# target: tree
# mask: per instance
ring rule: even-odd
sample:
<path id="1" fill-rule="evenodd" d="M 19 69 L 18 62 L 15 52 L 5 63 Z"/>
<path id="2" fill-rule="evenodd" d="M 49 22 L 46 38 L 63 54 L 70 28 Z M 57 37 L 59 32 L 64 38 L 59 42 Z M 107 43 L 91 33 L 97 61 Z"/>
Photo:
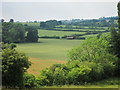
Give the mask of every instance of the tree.
<path id="1" fill-rule="evenodd" d="M 42 28 L 46 28 L 50 29 L 53 28 L 58 25 L 61 25 L 63 23 L 61 21 L 53 20 L 49 20 L 45 22 L 40 22 L 40 27 Z"/>
<path id="2" fill-rule="evenodd" d="M 13 25 L 13 23 L 11 23 L 7 22 L 9 23 L 5 22 L 3 23 L 2 24 L 2 41 L 6 43 L 12 42 L 9 40 L 10 35 L 9 37 L 10 33 L 9 35 L 9 30 L 12 29 Z"/>
<path id="3" fill-rule="evenodd" d="M 113 53 L 113 54 L 117 55 L 117 58 L 118 56 L 120 60 L 120 3 L 119 1 L 117 8 L 118 6 L 118 33 L 113 26 L 111 29 L 111 39 L 110 43 L 111 41 L 111 47 L 112 45 L 111 50 Z"/>
<path id="4" fill-rule="evenodd" d="M 118 56 L 119 58 L 119 48 L 118 50 L 119 46 L 119 37 L 117 32 L 113 26 L 111 29 L 111 42 L 110 40 L 111 44 L 111 53 L 112 53 Z"/>
<path id="5" fill-rule="evenodd" d="M 4 19 L 2 19 L 0 20 L 3 24 L 4 20 Z"/>
<path id="6" fill-rule="evenodd" d="M 2 43 L 2 82 L 4 86 L 13 87 L 23 87 L 24 85 L 24 79 L 23 77 L 24 73 L 29 67 L 31 65 L 29 61 L 28 62 L 28 57 L 23 53 L 16 51 L 12 46 L 14 45 L 8 45 L 7 43 L 5 44 Z"/>
<path id="7" fill-rule="evenodd" d="M 118 10 L 118 24 L 119 34 L 120 32 L 120 3 L 119 1 L 117 6 Z"/>
<path id="8" fill-rule="evenodd" d="M 46 27 L 46 23 L 44 22 L 40 22 L 40 26 L 41 28 L 45 28 Z"/>
<path id="9" fill-rule="evenodd" d="M 28 42 L 38 42 L 38 30 L 35 28 L 31 27 L 27 27 L 26 29 L 27 33 L 26 40 Z"/>
<path id="10" fill-rule="evenodd" d="M 14 42 L 21 43 L 19 42 L 24 42 L 25 36 L 25 30 L 23 25 L 18 23 L 19 24 L 9 22 L 6 22 L 2 23 L 3 28 L 2 26 L 2 38 L 3 42 L 10 43 Z"/>
<path id="11" fill-rule="evenodd" d="M 109 61 L 110 62 L 116 61 L 117 59 L 114 55 L 110 54 L 108 50 L 109 49 L 109 45 L 110 45 L 108 41 L 104 39 L 108 38 L 107 37 L 106 35 L 102 35 L 99 39 L 97 37 L 93 38 L 88 38 L 82 43 L 81 44 L 79 47 L 75 48 L 70 51 L 69 50 L 68 56 L 70 61 L 79 60 L 81 62 L 86 61 L 99 63 L 97 62 L 106 63 Z"/>
<path id="12" fill-rule="evenodd" d="M 10 19 L 9 23 L 10 22 L 12 22 L 13 24 L 14 20 L 15 19 Z"/>

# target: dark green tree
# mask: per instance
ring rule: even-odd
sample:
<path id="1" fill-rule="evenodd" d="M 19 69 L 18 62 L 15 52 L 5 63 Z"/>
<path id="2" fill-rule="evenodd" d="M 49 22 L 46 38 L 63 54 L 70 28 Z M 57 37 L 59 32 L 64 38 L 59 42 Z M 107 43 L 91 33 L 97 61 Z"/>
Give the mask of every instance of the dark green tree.
<path id="1" fill-rule="evenodd" d="M 117 6 L 118 8 L 118 33 L 113 26 L 111 29 L 111 42 L 110 40 L 111 44 L 111 49 L 110 49 L 112 53 L 116 55 L 119 59 L 116 63 L 116 67 L 117 65 L 116 70 L 116 75 L 118 75 L 119 77 L 120 71 L 120 1 Z"/>
<path id="2" fill-rule="evenodd" d="M 3 24 L 4 20 L 4 19 L 2 19 L 0 20 Z"/>
<path id="3" fill-rule="evenodd" d="M 28 27 L 26 28 L 27 32 L 26 41 L 29 42 L 38 42 L 38 30 L 36 28 L 30 27 Z"/>
<path id="4" fill-rule="evenodd" d="M 18 24 L 13 23 L 9 22 L 6 22 L 2 23 L 2 38 L 3 42 L 10 43 L 15 42 L 19 43 L 17 42 L 21 43 L 19 42 L 24 42 L 25 36 L 25 30 L 23 25 L 18 23 Z"/>
<path id="5" fill-rule="evenodd" d="M 13 45 L 3 44 L 2 45 L 2 82 L 3 86 L 12 87 L 12 88 L 19 87 L 20 87 L 20 88 L 24 86 L 24 80 L 23 75 L 24 77 L 24 72 L 28 69 L 31 64 L 30 63 L 28 60 L 28 57 L 23 53 L 21 53 L 17 51 L 13 48 Z"/>
<path id="6" fill-rule="evenodd" d="M 119 34 L 120 32 L 120 3 L 119 1 L 117 8 L 118 6 L 118 24 Z"/>
<path id="7" fill-rule="evenodd" d="M 13 23 L 7 22 L 9 23 L 5 22 L 3 23 L 2 24 L 2 41 L 6 43 L 9 43 L 10 42 L 9 37 L 10 37 L 9 34 L 9 30 L 12 29 L 13 25 Z"/>
<path id="8" fill-rule="evenodd" d="M 45 28 L 49 29 L 53 28 L 58 25 L 61 25 L 63 23 L 61 21 L 53 20 L 49 20 L 45 22 L 40 22 L 40 26 L 41 28 Z"/>
<path id="9" fill-rule="evenodd" d="M 41 28 L 45 28 L 46 27 L 46 23 L 44 22 L 40 22 L 40 26 Z"/>
<path id="10" fill-rule="evenodd" d="M 120 59 L 120 1 L 118 4 L 118 31 L 117 33 L 113 27 L 111 30 L 111 34 L 112 38 L 111 41 L 114 54 L 118 56 L 116 57 L 119 57 Z"/>
<path id="11" fill-rule="evenodd" d="M 10 19 L 9 23 L 10 22 L 12 22 L 13 24 L 14 20 L 15 19 Z"/>

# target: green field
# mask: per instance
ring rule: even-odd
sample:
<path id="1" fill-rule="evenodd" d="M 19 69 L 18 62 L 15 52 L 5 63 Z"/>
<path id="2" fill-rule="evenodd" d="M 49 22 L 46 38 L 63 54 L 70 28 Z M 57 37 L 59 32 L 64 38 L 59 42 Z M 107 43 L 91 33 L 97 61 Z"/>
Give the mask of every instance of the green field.
<path id="1" fill-rule="evenodd" d="M 24 25 L 27 24 L 29 26 L 40 26 L 40 23 L 33 23 L 21 22 L 17 22 L 15 23 L 20 23 Z"/>
<path id="2" fill-rule="evenodd" d="M 53 39 L 39 39 L 39 43 L 27 43 L 17 44 L 17 50 L 25 52 L 28 56 L 35 58 L 50 59 L 54 59 L 61 60 L 65 61 L 67 59 L 66 56 L 66 55 L 68 51 L 69 50 L 74 47 L 77 46 L 79 46 L 82 40 L 69 40 Z"/>
<path id="3" fill-rule="evenodd" d="M 54 28 L 57 30 L 73 30 L 86 31 L 104 31 L 108 29 L 104 27 L 104 29 L 99 29 L 99 27 L 96 28 L 98 29 L 91 29 L 88 27 L 83 27 L 83 29 L 75 29 L 63 28 Z"/>
<path id="4" fill-rule="evenodd" d="M 80 34 L 85 34 L 87 32 L 78 32 L 64 31 L 59 31 L 45 30 L 40 30 L 39 28 L 38 33 L 38 35 L 39 37 L 44 36 L 60 36 L 61 37 L 66 35 L 69 36 L 67 35 Z"/>
<path id="5" fill-rule="evenodd" d="M 90 35 L 86 35 L 80 37 L 95 37 L 99 34 L 92 34 Z"/>
<path id="6" fill-rule="evenodd" d="M 37 76 L 38 74 L 39 76 L 40 70 L 41 70 L 45 68 L 49 67 L 54 64 L 62 63 L 66 63 L 67 61 L 67 52 L 71 49 L 77 46 L 79 46 L 82 41 L 83 40 L 65 40 L 61 39 L 63 40 L 59 39 L 39 39 L 39 43 L 25 43 L 17 44 L 17 50 L 20 51 L 25 52 L 28 57 L 29 55 L 29 59 L 32 63 L 32 66 L 28 69 L 28 73 L 31 73 Z"/>

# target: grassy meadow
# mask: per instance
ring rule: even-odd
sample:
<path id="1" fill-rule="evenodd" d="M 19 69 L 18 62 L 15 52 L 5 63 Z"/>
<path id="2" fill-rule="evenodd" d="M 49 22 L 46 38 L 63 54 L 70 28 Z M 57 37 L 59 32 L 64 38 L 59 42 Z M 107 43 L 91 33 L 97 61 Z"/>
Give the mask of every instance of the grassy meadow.
<path id="1" fill-rule="evenodd" d="M 31 73 L 36 74 L 34 75 L 39 75 L 39 71 L 54 64 L 62 63 L 66 63 L 67 61 L 67 52 L 71 49 L 77 46 L 79 46 L 82 41 L 83 40 L 72 40 L 56 39 L 39 39 L 39 42 L 37 43 L 25 43 L 17 44 L 17 50 L 22 52 L 26 53 L 27 56 L 29 56 L 29 60 L 32 62 L 32 66 L 29 68 L 28 72 Z"/>
<path id="2" fill-rule="evenodd" d="M 85 34 L 85 32 L 77 32 L 63 31 L 57 31 L 47 30 L 43 30 L 39 29 L 38 32 L 39 37 L 44 36 L 60 36 L 61 37 L 67 35 L 67 36 L 75 34 Z"/>

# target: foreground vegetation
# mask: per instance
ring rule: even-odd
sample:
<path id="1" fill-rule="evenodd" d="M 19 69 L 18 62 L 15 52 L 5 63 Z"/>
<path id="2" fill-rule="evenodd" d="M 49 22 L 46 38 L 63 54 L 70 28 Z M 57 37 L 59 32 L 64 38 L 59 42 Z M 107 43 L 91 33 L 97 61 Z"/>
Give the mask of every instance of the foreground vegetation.
<path id="1" fill-rule="evenodd" d="M 39 88 L 118 88 L 120 83 L 120 78 L 117 78 L 114 77 L 107 79 L 96 82 L 91 83 L 87 83 L 84 85 L 70 85 L 56 86 L 42 86 Z"/>
<path id="2" fill-rule="evenodd" d="M 30 88 L 35 87 L 33 88 L 37 88 L 43 86 L 51 86 L 58 85 L 56 86 L 69 85 L 88 85 L 89 87 L 89 84 L 92 85 L 91 83 L 92 83 L 102 80 L 117 76 L 117 71 L 119 70 L 118 63 L 118 58 L 116 57 L 111 53 L 109 53 L 109 42 L 110 38 L 108 35 L 110 34 L 104 34 L 106 35 L 102 35 L 100 38 L 94 37 L 96 38 L 89 38 L 82 42 L 79 47 L 73 49 L 68 53 L 69 61 L 65 64 L 55 64 L 51 66 L 48 68 L 44 69 L 41 71 L 39 76 L 35 77 L 34 75 L 25 73 L 23 77 L 24 77 L 25 81 L 24 82 L 25 87 Z M 8 52 L 8 49 L 3 47 L 5 49 L 3 50 L 5 53 L 6 49 Z M 5 59 L 7 60 L 4 56 L 3 59 Z M 11 72 L 9 69 L 8 70 L 8 72 Z M 13 50 L 15 51 L 14 47 Z M 4 77 L 6 76 L 4 75 L 3 75 Z M 116 83 L 119 84 L 119 82 Z M 14 46 L 13 44 L 12 46 Z M 12 50 L 12 48 L 10 49 Z M 14 51 L 10 51 L 12 52 Z M 12 57 L 11 55 L 10 57 Z M 9 61 L 11 62 L 11 60 Z M 12 64 L 14 65 L 14 63 Z"/>

